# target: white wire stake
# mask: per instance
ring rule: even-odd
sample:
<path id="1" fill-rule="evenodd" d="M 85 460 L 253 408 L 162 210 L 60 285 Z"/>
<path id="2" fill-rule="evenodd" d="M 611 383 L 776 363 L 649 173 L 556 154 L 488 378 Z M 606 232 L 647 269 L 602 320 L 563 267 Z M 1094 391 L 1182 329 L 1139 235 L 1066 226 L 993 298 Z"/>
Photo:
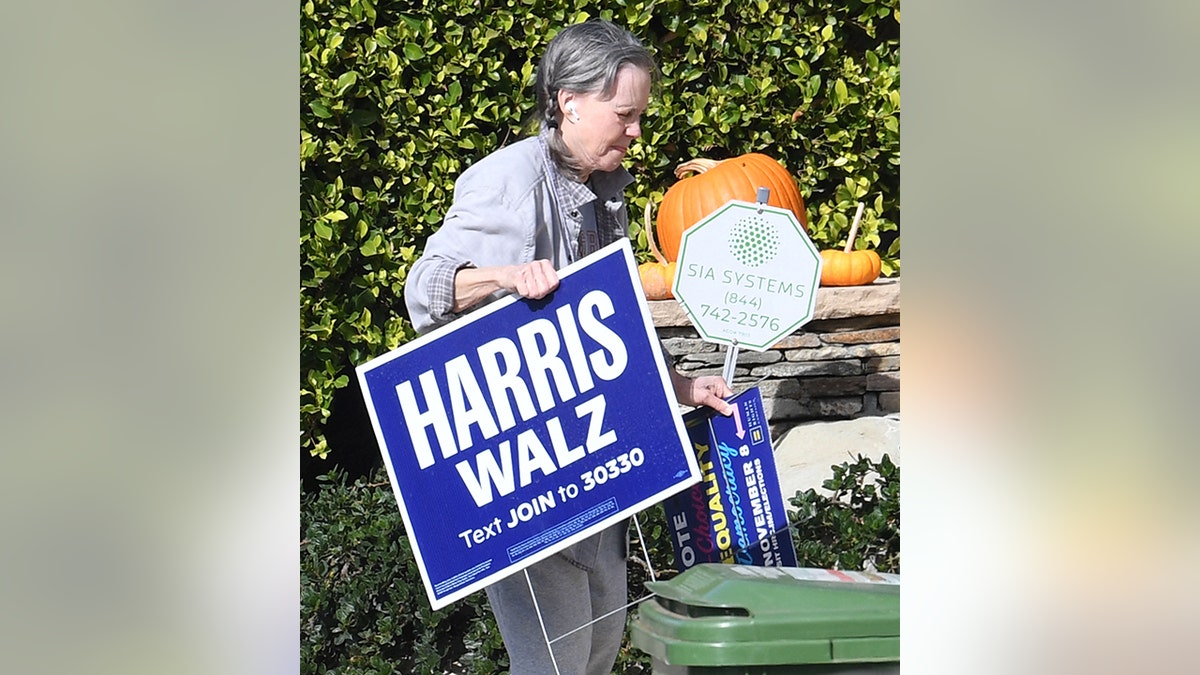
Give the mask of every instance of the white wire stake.
<path id="1" fill-rule="evenodd" d="M 638 535 L 640 545 L 642 549 L 648 572 L 652 581 L 657 581 L 653 566 L 650 559 L 644 536 L 643 536 L 639 521 L 635 515 L 631 519 L 633 522 Z"/>
<path id="2" fill-rule="evenodd" d="M 656 596 L 656 593 L 650 592 L 635 600 L 602 615 L 583 625 L 569 631 L 552 640 L 548 640 L 548 644 L 555 642 L 605 619 L 619 612 L 626 611 L 630 608 Z M 657 581 L 656 577 L 638 519 L 633 515 L 632 520 L 638 533 L 639 541 L 651 580 Z M 545 631 L 543 627 L 544 636 Z"/>

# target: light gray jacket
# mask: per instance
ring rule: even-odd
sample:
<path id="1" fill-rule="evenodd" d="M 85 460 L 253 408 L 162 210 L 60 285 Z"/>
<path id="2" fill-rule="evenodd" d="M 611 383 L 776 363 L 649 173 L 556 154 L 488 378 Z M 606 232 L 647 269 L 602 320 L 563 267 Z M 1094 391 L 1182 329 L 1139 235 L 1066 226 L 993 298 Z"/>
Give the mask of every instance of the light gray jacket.
<path id="1" fill-rule="evenodd" d="M 459 268 L 524 264 L 540 258 L 550 260 L 558 270 L 572 260 L 582 219 L 582 207 L 595 199 L 608 206 L 623 237 L 628 232 L 628 216 L 622 191 L 633 179 L 623 167 L 611 172 L 592 172 L 590 184 L 595 196 L 572 203 L 557 204 L 540 138 L 531 137 L 500 149 L 465 170 L 456 182 L 453 202 L 440 228 L 428 239 L 423 254 L 409 270 L 405 288 L 405 300 L 410 319 L 418 333 L 425 333 L 462 315 L 452 312 L 455 274 Z M 507 293 L 500 290 L 476 308 Z"/>

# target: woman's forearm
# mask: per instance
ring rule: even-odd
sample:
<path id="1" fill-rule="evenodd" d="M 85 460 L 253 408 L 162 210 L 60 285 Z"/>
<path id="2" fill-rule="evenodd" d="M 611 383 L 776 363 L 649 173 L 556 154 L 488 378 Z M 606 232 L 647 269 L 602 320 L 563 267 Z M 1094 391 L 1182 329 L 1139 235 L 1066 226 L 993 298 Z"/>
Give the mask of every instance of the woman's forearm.
<path id="1" fill-rule="evenodd" d="M 543 298 L 559 286 L 559 276 L 549 260 L 536 260 L 529 263 L 514 265 L 475 268 L 471 267 L 462 268 L 455 274 L 453 311 L 462 312 L 480 302 L 497 291 L 503 290 L 511 292 L 525 298 L 536 299 Z"/>

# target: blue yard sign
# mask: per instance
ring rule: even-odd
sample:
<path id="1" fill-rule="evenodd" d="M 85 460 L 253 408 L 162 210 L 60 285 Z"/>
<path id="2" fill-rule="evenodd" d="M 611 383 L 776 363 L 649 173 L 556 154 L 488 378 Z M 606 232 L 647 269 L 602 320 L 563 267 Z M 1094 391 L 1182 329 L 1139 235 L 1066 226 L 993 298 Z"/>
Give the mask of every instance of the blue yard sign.
<path id="1" fill-rule="evenodd" d="M 560 271 L 561 285 L 551 296 L 535 302 L 507 296 L 357 368 L 360 384 L 426 591 L 435 610 L 552 554 L 699 481 L 699 469 L 680 415 L 628 241 L 617 242 Z"/>
<path id="2" fill-rule="evenodd" d="M 701 483 L 666 500 L 663 504 L 676 556 L 676 567 L 681 572 L 699 563 L 716 563 L 780 567 L 796 567 L 797 559 L 787 520 L 786 503 L 783 498 L 774 461 L 771 438 L 760 390 L 753 387 L 728 400 L 734 407 L 734 413 L 726 418 L 704 407 L 693 410 L 683 417 L 702 473 Z"/>

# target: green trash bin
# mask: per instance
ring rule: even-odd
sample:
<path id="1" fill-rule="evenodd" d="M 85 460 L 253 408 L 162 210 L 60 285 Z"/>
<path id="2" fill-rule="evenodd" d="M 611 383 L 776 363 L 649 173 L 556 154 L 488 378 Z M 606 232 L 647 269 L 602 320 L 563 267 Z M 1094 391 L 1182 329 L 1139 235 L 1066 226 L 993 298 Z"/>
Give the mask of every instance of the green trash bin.
<path id="1" fill-rule="evenodd" d="M 764 567 L 702 563 L 667 581 L 646 584 L 656 595 L 640 605 L 631 628 L 631 644 L 652 656 L 654 675 L 774 675 L 786 673 L 820 674 L 899 673 L 899 576 L 802 568 Z"/>

